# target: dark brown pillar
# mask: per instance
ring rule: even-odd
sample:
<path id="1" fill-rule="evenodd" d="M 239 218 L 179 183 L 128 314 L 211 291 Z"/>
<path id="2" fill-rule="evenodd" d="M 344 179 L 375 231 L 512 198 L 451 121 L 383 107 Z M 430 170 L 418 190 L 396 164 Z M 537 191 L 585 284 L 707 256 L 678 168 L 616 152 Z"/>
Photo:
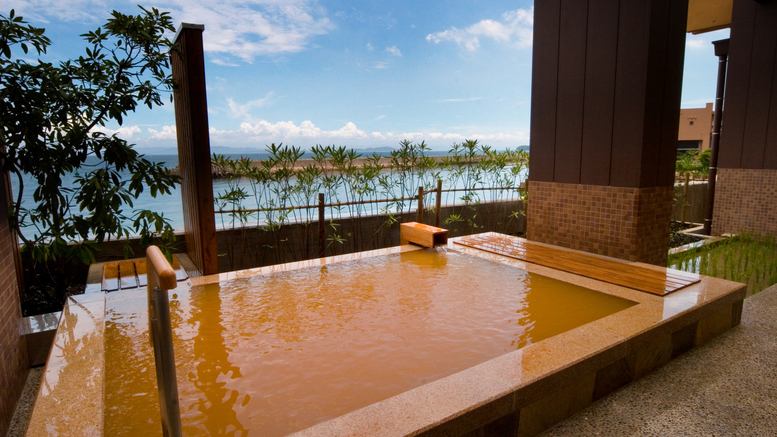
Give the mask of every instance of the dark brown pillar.
<path id="1" fill-rule="evenodd" d="M 687 2 L 667 0 L 545 0 L 535 4 L 528 230 L 529 239 L 624 259 L 665 265 L 668 251 L 684 54 Z"/>
<path id="2" fill-rule="evenodd" d="M 218 273 L 217 244 L 215 229 L 214 205 L 210 153 L 203 47 L 202 41 L 203 25 L 183 23 L 176 36 L 171 56 L 173 77 L 176 84 L 174 95 L 179 163 L 182 179 L 181 191 L 186 240 L 189 256 L 202 274 L 206 275 Z"/>
<path id="3" fill-rule="evenodd" d="M 729 47 L 729 61 L 725 95 L 724 122 L 721 133 L 717 180 L 712 227 L 712 234 L 749 232 L 767 235 L 777 236 L 777 67 L 777 1 L 758 3 L 751 0 L 734 0 Z"/>

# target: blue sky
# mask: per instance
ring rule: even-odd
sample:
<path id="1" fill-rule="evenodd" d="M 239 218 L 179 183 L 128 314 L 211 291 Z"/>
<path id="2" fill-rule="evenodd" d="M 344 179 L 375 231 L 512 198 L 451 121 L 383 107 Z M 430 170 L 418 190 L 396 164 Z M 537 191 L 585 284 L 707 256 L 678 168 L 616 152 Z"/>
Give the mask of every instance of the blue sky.
<path id="1" fill-rule="evenodd" d="M 206 73 L 212 146 L 264 148 L 265 144 L 282 142 L 306 148 L 320 143 L 356 147 L 394 147 L 400 140 L 425 141 L 435 150 L 447 150 L 452 143 L 472 139 L 499 148 L 529 144 L 533 1 L 448 1 L 240 0 L 158 0 L 147 5 L 171 12 L 177 28 L 180 21 L 205 24 Z M 4 15 L 12 8 L 32 24 L 45 28 L 53 43 L 46 60 L 63 60 L 80 55 L 85 45 L 79 35 L 102 24 L 113 9 L 134 14 L 137 2 L 113 0 L 5 0 Z M 727 30 L 696 36 L 688 34 L 682 107 L 698 107 L 714 100 L 717 65 L 710 41 L 728 37 Z M 152 111 L 142 110 L 126 118 L 123 126 L 107 126 L 141 148 L 175 146 L 174 115 L 171 103 Z"/>

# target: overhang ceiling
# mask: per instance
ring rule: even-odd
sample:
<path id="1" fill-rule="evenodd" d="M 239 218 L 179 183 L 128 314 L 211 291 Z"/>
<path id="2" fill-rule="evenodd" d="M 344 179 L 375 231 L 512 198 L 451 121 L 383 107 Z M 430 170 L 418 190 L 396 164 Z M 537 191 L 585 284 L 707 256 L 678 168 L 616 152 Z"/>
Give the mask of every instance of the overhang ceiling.
<path id="1" fill-rule="evenodd" d="M 695 34 L 703 33 L 729 27 L 731 22 L 733 4 L 733 0 L 689 0 L 688 18 L 687 25 L 687 32 Z"/>

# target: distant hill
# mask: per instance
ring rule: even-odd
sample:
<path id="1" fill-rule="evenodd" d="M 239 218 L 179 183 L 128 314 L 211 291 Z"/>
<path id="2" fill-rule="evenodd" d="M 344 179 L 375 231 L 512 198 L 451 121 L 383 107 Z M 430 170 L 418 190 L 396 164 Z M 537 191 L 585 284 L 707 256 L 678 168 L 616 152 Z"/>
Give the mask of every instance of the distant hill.
<path id="1" fill-rule="evenodd" d="M 217 146 L 211 146 L 211 154 L 230 155 L 239 155 L 243 154 L 248 155 L 266 152 L 264 148 L 249 148 L 245 147 L 241 148 Z M 177 155 L 178 151 L 177 147 L 136 147 L 135 150 L 144 155 Z"/>
<path id="2" fill-rule="evenodd" d="M 212 146 L 211 153 L 215 154 L 231 156 L 266 154 L 265 148 L 235 147 Z M 135 150 L 144 155 L 177 155 L 178 151 L 176 147 L 136 147 Z M 397 149 L 393 147 L 384 146 L 380 147 L 354 147 L 355 151 L 365 156 L 370 156 L 375 153 L 380 154 L 387 154 Z M 430 155 L 443 155 L 447 154 L 447 150 L 433 150 L 428 153 Z M 527 145 L 517 146 L 517 149 L 529 151 L 529 146 Z"/>

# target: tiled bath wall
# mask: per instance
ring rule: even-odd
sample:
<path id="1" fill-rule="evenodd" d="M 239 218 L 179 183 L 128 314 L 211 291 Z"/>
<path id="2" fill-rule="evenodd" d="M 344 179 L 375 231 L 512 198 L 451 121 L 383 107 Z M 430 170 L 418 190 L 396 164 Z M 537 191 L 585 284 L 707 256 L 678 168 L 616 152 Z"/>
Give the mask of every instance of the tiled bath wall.
<path id="1" fill-rule="evenodd" d="M 744 169 L 718 168 L 712 228 L 712 234 L 719 235 L 726 233 L 739 233 L 744 231 L 765 236 L 777 236 L 777 170 L 759 169 Z"/>
<path id="2" fill-rule="evenodd" d="M 740 296 L 735 302 L 705 308 L 697 312 L 680 317 L 657 330 L 632 339 L 603 353 L 575 364 L 555 374 L 465 414 L 439 427 L 422 434 L 428 436 L 502 437 L 507 436 L 526 437 L 535 436 L 555 424 L 575 414 L 594 402 L 657 369 L 676 357 L 740 324 L 743 304 Z"/>
<path id="3" fill-rule="evenodd" d="M 638 261 L 665 266 L 667 259 L 674 187 L 654 187 L 642 189 L 531 181 L 528 188 L 529 195 L 527 237 L 532 240 L 631 261 Z"/>
<path id="4" fill-rule="evenodd" d="M 18 400 L 26 380 L 29 369 L 26 344 L 20 332 L 21 311 L 14 259 L 14 241 L 8 225 L 8 203 L 6 195 L 5 179 L 0 177 L 0 437 L 6 434 Z"/>

